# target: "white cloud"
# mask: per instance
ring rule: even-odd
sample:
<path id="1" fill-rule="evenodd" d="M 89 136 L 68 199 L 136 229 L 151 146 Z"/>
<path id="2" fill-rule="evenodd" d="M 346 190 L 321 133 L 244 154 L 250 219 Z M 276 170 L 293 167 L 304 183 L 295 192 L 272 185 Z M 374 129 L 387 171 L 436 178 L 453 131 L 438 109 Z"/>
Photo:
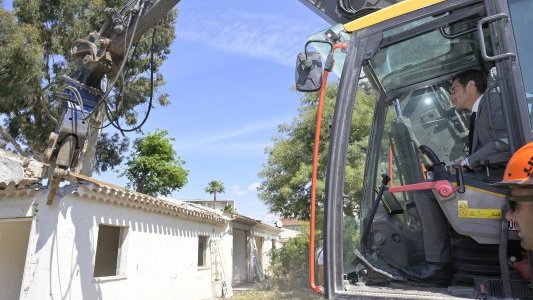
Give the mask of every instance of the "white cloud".
<path id="1" fill-rule="evenodd" d="M 261 221 L 264 223 L 271 225 L 274 225 L 276 222 L 277 221 L 281 219 L 282 218 L 278 215 L 272 213 L 268 213 L 263 216 Z"/>
<path id="2" fill-rule="evenodd" d="M 239 184 L 236 184 L 232 186 L 231 190 L 233 194 L 240 197 L 240 196 L 244 196 L 244 195 L 248 194 L 248 191 L 244 189 L 243 190 Z"/>
<path id="3" fill-rule="evenodd" d="M 177 33 L 177 38 L 198 43 L 227 52 L 244 55 L 255 58 L 267 59 L 275 63 L 293 67 L 297 52 L 302 52 L 304 39 L 314 31 L 308 26 L 303 25 L 297 20 L 293 20 L 281 15 L 250 13 L 236 11 L 232 9 L 218 12 L 217 18 L 213 20 L 212 16 L 200 14 L 185 16 L 178 18 Z"/>
<path id="4" fill-rule="evenodd" d="M 221 141 L 232 138 L 248 135 L 265 130 L 277 127 L 277 125 L 282 121 L 268 121 L 263 123 L 257 124 L 251 124 L 245 127 L 240 128 L 236 129 L 233 129 L 213 135 L 209 137 L 206 137 L 200 140 L 195 141 L 195 144 L 207 144 Z"/>
<path id="5" fill-rule="evenodd" d="M 255 182 L 251 184 L 248 187 L 248 191 L 253 192 L 257 192 L 257 190 L 260 185 L 260 183 L 259 182 Z"/>
<path id="6" fill-rule="evenodd" d="M 250 193 L 255 194 L 256 194 L 257 190 L 257 189 L 260 184 L 259 182 L 255 182 L 251 184 L 245 189 L 243 188 L 238 184 L 236 184 L 231 187 L 231 192 L 236 196 L 241 197 L 246 195 Z"/>
<path id="7" fill-rule="evenodd" d="M 266 147 L 270 145 L 270 140 L 244 142 L 240 141 L 236 141 L 236 138 L 240 138 L 244 136 L 249 136 L 253 137 L 260 132 L 274 129 L 284 121 L 281 119 L 275 119 L 257 123 L 249 124 L 239 128 L 232 128 L 228 130 L 216 133 L 193 140 L 181 140 L 179 144 L 177 144 L 177 148 L 181 150 L 187 150 L 196 149 L 195 150 L 205 149 L 221 151 L 263 151 Z M 230 140 L 234 138 L 236 142 L 230 142 L 223 143 L 223 141 Z"/>

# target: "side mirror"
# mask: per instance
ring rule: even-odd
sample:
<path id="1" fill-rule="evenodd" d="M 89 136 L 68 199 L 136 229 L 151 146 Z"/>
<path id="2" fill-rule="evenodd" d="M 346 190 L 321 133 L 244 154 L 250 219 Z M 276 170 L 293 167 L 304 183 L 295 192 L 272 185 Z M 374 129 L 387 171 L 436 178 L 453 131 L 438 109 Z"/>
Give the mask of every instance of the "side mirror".
<path id="1" fill-rule="evenodd" d="M 301 92 L 312 92 L 320 90 L 321 84 L 323 71 L 321 59 L 319 52 L 303 52 L 298 54 L 296 62 L 295 77 L 296 89 Z"/>

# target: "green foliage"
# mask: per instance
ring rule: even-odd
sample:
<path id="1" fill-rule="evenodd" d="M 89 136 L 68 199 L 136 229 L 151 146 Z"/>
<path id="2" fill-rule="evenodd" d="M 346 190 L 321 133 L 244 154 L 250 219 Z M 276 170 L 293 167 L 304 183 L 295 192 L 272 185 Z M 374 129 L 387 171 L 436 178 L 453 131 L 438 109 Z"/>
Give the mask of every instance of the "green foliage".
<path id="1" fill-rule="evenodd" d="M 121 176 L 125 176 L 129 179 L 128 187 L 134 189 L 139 192 L 154 196 L 161 195 L 165 196 L 169 195 L 172 191 L 177 190 L 184 186 L 187 182 L 188 171 L 183 168 L 185 162 L 179 159 L 175 152 L 171 142 L 175 139 L 167 137 L 168 133 L 166 130 L 159 130 L 154 133 L 145 135 L 145 136 L 134 141 L 132 154 L 128 157 L 127 166 Z"/>
<path id="2" fill-rule="evenodd" d="M 24 154 L 40 158 L 46 147 L 49 134 L 55 127 L 54 118 L 58 120 L 63 102 L 57 97 L 57 93 L 62 91 L 61 75 L 73 75 L 79 62 L 72 60 L 70 50 L 74 41 L 100 29 L 105 18 L 104 8 L 120 8 L 129 0 L 13 0 L 14 14 L 0 9 L 0 87 L 0 115 L 3 121 L 3 127 L 17 142 L 26 147 Z M 124 118 L 127 125 L 136 124 L 143 116 L 150 94 L 150 59 L 152 31 L 148 31 L 140 40 L 130 54 L 130 58 L 125 66 L 123 78 L 120 78 L 109 100 L 118 117 Z M 157 89 L 165 83 L 163 75 L 158 71 L 170 52 L 170 46 L 175 37 L 175 29 L 174 24 L 177 17 L 177 10 L 169 12 L 159 23 L 155 32 L 154 55 L 155 83 L 155 99 L 161 106 L 170 104 L 168 94 L 157 94 Z M 96 161 L 96 167 L 113 168 L 120 161 L 111 155 L 99 155 Z M 120 149 L 129 143 L 120 139 L 109 139 L 101 145 L 108 146 L 112 149 Z M 139 116 L 136 111 L 142 111 Z"/>
<path id="3" fill-rule="evenodd" d="M 310 185 L 312 172 L 312 160 L 318 98 L 318 93 L 309 93 L 303 97 L 299 115 L 293 120 L 292 124 L 284 124 L 279 126 L 279 136 L 274 138 L 274 147 L 266 150 L 269 154 L 268 162 L 259 175 L 263 179 L 259 190 L 259 196 L 270 208 L 272 212 L 279 213 L 285 217 L 297 217 L 303 219 L 309 218 Z M 353 114 L 347 156 L 348 163 L 346 167 L 345 192 L 348 200 L 345 204 L 345 213 L 351 214 L 358 210 L 358 205 L 355 200 L 360 198 L 364 169 L 364 165 L 374 106 L 374 95 L 358 92 L 356 98 L 356 107 Z M 323 115 L 323 121 L 321 129 L 320 150 L 318 171 L 317 194 L 318 209 L 322 208 L 324 201 L 326 165 L 329 146 L 330 130 L 332 122 L 338 85 L 332 84 L 327 87 Z"/>
<path id="4" fill-rule="evenodd" d="M 270 253 L 271 256 L 270 283 L 276 287 L 283 289 L 294 289 L 308 285 L 309 279 L 308 272 L 309 274 L 309 244 L 308 235 L 300 235 L 289 240 L 279 249 L 273 249 Z"/>
<path id="5" fill-rule="evenodd" d="M 359 225 L 360 223 L 358 218 L 350 216 L 344 216 L 343 223 L 343 265 L 345 270 L 353 269 L 352 262 L 354 258 L 354 254 L 355 250 L 359 248 L 360 242 L 360 234 Z"/>
<path id="6" fill-rule="evenodd" d="M 11 136 L 10 141 L 16 143 L 22 141 L 21 136 L 29 135 L 33 138 L 27 141 L 29 148 L 38 148 L 43 151 L 46 144 L 46 139 L 55 126 L 47 121 L 43 111 L 42 92 L 40 80 L 44 74 L 43 51 L 40 44 L 41 39 L 39 30 L 27 24 L 18 24 L 16 17 L 12 14 L 0 9 L 0 114 L 3 120 L 4 131 Z"/>
<path id="7" fill-rule="evenodd" d="M 5 113 L 11 112 L 16 106 L 15 100 L 30 93 L 31 86 L 35 84 L 35 79 L 42 75 L 42 58 L 43 52 L 39 44 L 39 32 L 32 27 L 27 25 L 18 25 L 14 16 L 8 12 L 0 9 L 0 85 L 3 89 L 0 89 L 0 112 Z"/>
<path id="8" fill-rule="evenodd" d="M 213 200 L 216 201 L 216 197 L 217 193 L 223 193 L 225 192 L 225 188 L 223 183 L 219 181 L 213 180 L 214 181 L 210 181 L 204 190 L 207 193 L 215 195 Z"/>
<path id="9" fill-rule="evenodd" d="M 100 136 L 97 143 L 96 151 L 96 155 L 95 170 L 98 172 L 104 172 L 108 170 L 121 163 L 123 159 L 123 155 L 128 149 L 129 145 L 129 141 L 128 137 L 121 139 L 117 133 L 110 135 L 104 131 Z"/>
<path id="10" fill-rule="evenodd" d="M 280 248 L 271 251 L 272 262 L 271 267 L 271 277 L 268 284 L 280 289 L 287 289 L 291 290 L 309 285 L 309 235 L 308 232 L 299 236 L 288 241 Z M 354 268 L 351 264 L 354 257 L 354 252 L 359 246 L 360 235 L 358 218 L 345 215 L 343 225 L 343 264 L 344 270 L 350 270 Z M 315 251 L 323 237 L 321 231 L 323 224 L 322 214 L 318 212 L 315 237 Z"/>
<path id="11" fill-rule="evenodd" d="M 228 213 L 235 213 L 236 211 L 236 210 L 232 205 L 228 204 L 226 204 L 223 208 L 223 210 L 221 211 Z"/>

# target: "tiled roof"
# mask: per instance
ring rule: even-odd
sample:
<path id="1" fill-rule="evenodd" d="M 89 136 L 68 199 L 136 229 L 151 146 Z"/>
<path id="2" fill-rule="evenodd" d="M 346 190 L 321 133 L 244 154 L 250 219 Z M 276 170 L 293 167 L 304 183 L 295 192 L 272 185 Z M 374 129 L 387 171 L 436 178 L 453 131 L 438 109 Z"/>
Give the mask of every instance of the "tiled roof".
<path id="1" fill-rule="evenodd" d="M 12 179 L 14 180 L 0 182 L 0 190 L 15 189 L 23 189 L 28 188 L 35 185 L 40 185 L 41 180 L 37 178 L 23 178 L 19 179 Z"/>
<path id="2" fill-rule="evenodd" d="M 249 225 L 253 225 L 261 228 L 275 232 L 281 232 L 280 228 L 264 223 L 262 221 L 251 218 L 237 213 L 231 213 L 232 216 L 235 221 L 241 223 Z"/>
<path id="3" fill-rule="evenodd" d="M 36 193 L 40 189 L 44 188 L 41 183 L 41 180 L 36 178 L 22 178 L 20 179 L 15 179 L 7 181 L 0 182 L 0 193 L 4 196 L 13 196 L 17 195 L 21 196 Z"/>
<path id="4" fill-rule="evenodd" d="M 297 219 L 292 219 L 292 218 L 290 219 L 282 219 L 281 221 L 284 227 L 285 226 L 296 226 L 308 224 L 306 223 L 308 222 Z"/>
<path id="5" fill-rule="evenodd" d="M 116 204 L 138 209 L 145 211 L 157 213 L 189 219 L 201 220 L 210 223 L 226 223 L 227 219 L 219 214 L 211 211 L 193 206 L 183 202 L 168 201 L 115 186 L 92 182 L 80 183 L 80 187 L 72 193 L 83 198 Z"/>
<path id="6" fill-rule="evenodd" d="M 180 201 L 169 201 L 136 192 L 88 177 L 84 177 L 84 179 L 77 178 L 73 179 L 74 174 L 68 174 L 65 179 L 74 183 L 69 187 L 74 195 L 87 199 L 122 205 L 127 207 L 139 209 L 144 211 L 157 213 L 209 223 L 227 223 L 230 219 L 212 210 Z M 42 184 L 41 178 L 22 178 L 0 182 L 0 197 L 7 197 L 29 195 L 49 187 Z"/>

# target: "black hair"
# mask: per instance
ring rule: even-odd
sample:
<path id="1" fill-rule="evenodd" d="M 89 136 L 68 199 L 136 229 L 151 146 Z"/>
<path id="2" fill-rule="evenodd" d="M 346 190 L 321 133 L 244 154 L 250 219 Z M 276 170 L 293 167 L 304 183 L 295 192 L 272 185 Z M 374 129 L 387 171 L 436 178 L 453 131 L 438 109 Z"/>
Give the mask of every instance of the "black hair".
<path id="1" fill-rule="evenodd" d="M 462 72 L 453 76 L 452 78 L 452 82 L 456 80 L 458 80 L 461 85 L 466 86 L 467 83 L 472 80 L 475 83 L 476 89 L 480 94 L 484 93 L 487 88 L 487 74 L 482 71 L 474 69 L 470 69 Z"/>

